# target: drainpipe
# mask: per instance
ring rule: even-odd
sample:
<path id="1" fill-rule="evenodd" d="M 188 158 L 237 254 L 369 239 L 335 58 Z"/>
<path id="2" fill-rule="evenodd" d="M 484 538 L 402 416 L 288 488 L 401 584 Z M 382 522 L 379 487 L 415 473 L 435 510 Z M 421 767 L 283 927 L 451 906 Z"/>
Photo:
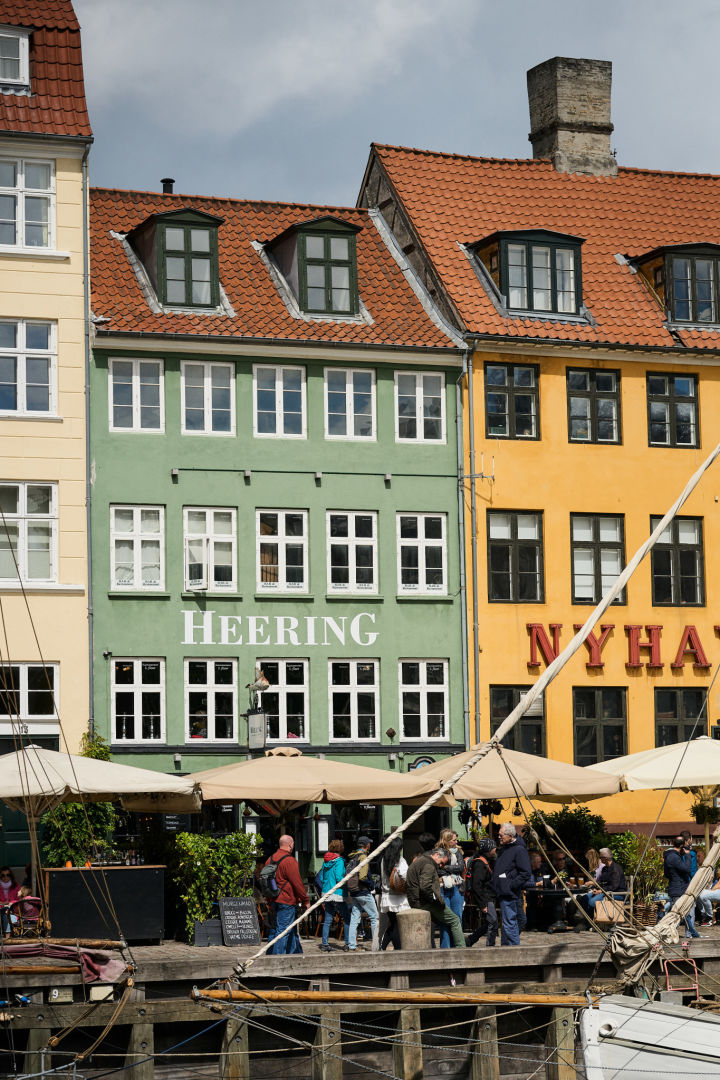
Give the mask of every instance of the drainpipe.
<path id="1" fill-rule="evenodd" d="M 464 493 L 464 452 L 462 384 L 467 375 L 467 362 L 469 350 L 463 352 L 462 373 L 456 382 L 456 410 L 458 489 L 459 560 L 460 576 L 462 653 L 462 682 L 464 733 L 464 741 L 467 749 L 471 744 L 470 735 L 468 646 L 467 606 L 466 557 L 465 545 L 466 541 Z"/>
<path id="2" fill-rule="evenodd" d="M 89 200 L 88 159 L 90 148 L 89 143 L 85 148 L 82 160 L 83 236 L 84 341 L 85 355 L 85 409 L 86 497 L 88 637 L 89 669 L 89 719 L 88 728 L 91 738 L 95 733 L 94 700 L 94 611 L 92 569 L 92 528 L 91 511 L 92 497 L 91 464 L 90 411 L 91 330 L 90 270 L 89 259 Z"/>
<path id="3" fill-rule="evenodd" d="M 475 741 L 480 742 L 480 694 L 478 600 L 478 564 L 477 541 L 477 515 L 475 451 L 474 393 L 473 356 L 472 345 L 467 352 L 468 394 L 469 460 L 470 493 L 471 511 L 471 574 L 473 598 L 472 624 L 474 665 L 475 723 Z"/>

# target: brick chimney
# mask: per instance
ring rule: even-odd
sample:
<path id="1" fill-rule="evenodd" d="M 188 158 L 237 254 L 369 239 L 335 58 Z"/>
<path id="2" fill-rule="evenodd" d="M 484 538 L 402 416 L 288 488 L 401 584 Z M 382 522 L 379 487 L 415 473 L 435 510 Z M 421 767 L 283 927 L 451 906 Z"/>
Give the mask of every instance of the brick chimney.
<path id="1" fill-rule="evenodd" d="M 527 71 L 527 79 L 531 130 L 529 136 L 533 149 L 533 158 L 550 158 L 556 170 L 562 172 L 612 176 L 617 175 L 617 164 L 611 152 L 610 138 L 613 128 L 611 121 L 611 98 L 612 64 L 608 61 L 555 57 Z"/>

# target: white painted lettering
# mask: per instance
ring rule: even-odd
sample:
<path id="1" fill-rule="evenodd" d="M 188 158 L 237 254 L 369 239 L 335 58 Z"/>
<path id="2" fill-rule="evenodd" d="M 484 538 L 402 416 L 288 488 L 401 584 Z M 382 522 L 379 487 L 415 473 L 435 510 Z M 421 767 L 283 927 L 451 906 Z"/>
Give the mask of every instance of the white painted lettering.
<path id="1" fill-rule="evenodd" d="M 332 631 L 340 645 L 345 645 L 345 625 L 347 620 L 347 616 L 340 616 L 338 620 L 328 616 L 323 617 L 324 633 L 323 645 L 327 646 L 331 644 L 328 638 L 328 630 Z"/>
<path id="2" fill-rule="evenodd" d="M 187 645 L 203 644 L 207 645 L 211 645 L 215 644 L 213 637 L 213 626 L 212 626 L 214 611 L 210 610 L 201 613 L 190 610 L 183 610 L 184 617 L 185 635 L 182 644 Z M 195 634 L 196 629 L 203 635 L 200 641 L 196 641 Z M 199 622 L 195 622 L 199 614 Z"/>
<path id="3" fill-rule="evenodd" d="M 374 626 L 375 620 L 375 614 L 366 612 L 361 612 L 352 619 L 350 626 L 350 635 L 353 641 L 357 644 L 364 647 L 371 646 L 375 642 L 379 635 L 377 631 L 368 631 L 362 632 L 360 622 L 363 619 L 369 619 Z"/>
<path id="4" fill-rule="evenodd" d="M 246 619 L 248 630 L 248 645 L 267 645 L 271 644 L 267 631 L 269 621 L 269 617 L 265 616 L 248 615 Z"/>
<path id="5" fill-rule="evenodd" d="M 297 647 L 299 644 L 298 636 L 296 632 L 298 625 L 298 619 L 290 616 L 275 616 L 276 632 L 276 645 L 281 646 L 288 644 Z"/>
<path id="6" fill-rule="evenodd" d="M 316 627 L 315 628 L 316 616 L 305 616 L 306 630 L 306 639 L 305 643 L 308 647 L 317 645 L 315 633 Z"/>
<path id="7" fill-rule="evenodd" d="M 242 645 L 243 641 L 240 632 L 241 616 L 233 615 L 219 615 L 220 633 L 220 644 L 225 645 L 237 644 Z"/>

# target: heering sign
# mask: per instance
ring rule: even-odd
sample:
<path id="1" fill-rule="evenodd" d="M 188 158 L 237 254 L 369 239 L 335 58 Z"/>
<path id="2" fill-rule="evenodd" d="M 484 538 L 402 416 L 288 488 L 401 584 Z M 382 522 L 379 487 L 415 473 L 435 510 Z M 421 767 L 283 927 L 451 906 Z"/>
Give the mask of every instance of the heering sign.
<path id="1" fill-rule="evenodd" d="M 183 610 L 184 628 L 183 645 L 267 646 L 282 647 L 335 647 L 351 643 L 362 648 L 373 646 L 380 634 L 373 629 L 376 617 L 374 613 L 360 612 L 353 616 L 313 616 L 217 614 L 216 610 Z"/>

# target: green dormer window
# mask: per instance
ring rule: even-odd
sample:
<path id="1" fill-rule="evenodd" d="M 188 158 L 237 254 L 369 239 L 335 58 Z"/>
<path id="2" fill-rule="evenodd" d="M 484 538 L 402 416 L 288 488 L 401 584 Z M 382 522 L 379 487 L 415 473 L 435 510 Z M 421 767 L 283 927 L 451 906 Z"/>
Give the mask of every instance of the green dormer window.
<path id="1" fill-rule="evenodd" d="M 216 309 L 220 302 L 217 231 L 222 219 L 191 209 L 183 209 L 162 214 L 153 215 L 129 234 L 127 239 L 143 264 L 161 304 L 173 308 Z"/>
<path id="2" fill-rule="evenodd" d="M 304 314 L 332 317 L 355 316 L 359 311 L 356 248 L 356 236 L 358 227 L 339 218 L 327 217 L 293 226 L 271 242 L 268 247 Z"/>
<path id="3" fill-rule="evenodd" d="M 484 265 L 501 293 L 506 306 L 511 311 L 555 315 L 580 315 L 582 307 L 581 271 L 581 238 L 542 230 L 531 230 L 517 233 L 499 232 L 472 246 L 476 255 Z"/>

